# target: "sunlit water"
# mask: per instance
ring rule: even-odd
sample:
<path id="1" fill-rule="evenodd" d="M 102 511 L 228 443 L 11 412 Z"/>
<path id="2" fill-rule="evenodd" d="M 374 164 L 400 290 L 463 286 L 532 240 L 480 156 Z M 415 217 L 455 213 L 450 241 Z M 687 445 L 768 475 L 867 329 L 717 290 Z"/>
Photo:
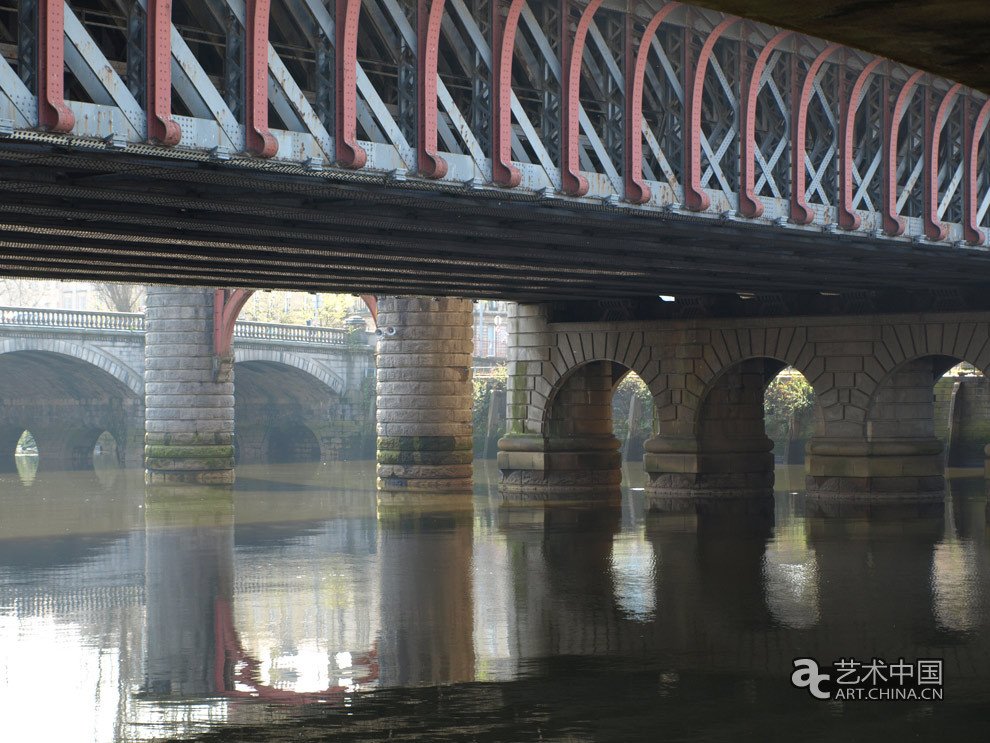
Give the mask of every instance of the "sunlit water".
<path id="1" fill-rule="evenodd" d="M 13 741 L 300 740 L 502 741 L 821 740 L 933 739 L 951 733 L 985 740 L 990 701 L 990 570 L 983 479 L 954 480 L 950 495 L 937 506 L 823 508 L 804 499 L 797 470 L 780 470 L 773 518 L 716 513 L 646 514 L 642 489 L 626 489 L 614 507 L 502 505 L 492 481 L 492 463 L 477 463 L 475 497 L 454 507 L 377 506 L 372 463 L 240 467 L 233 498 L 216 491 L 146 495 L 139 471 L 0 474 L 0 739 Z M 811 657 L 828 666 L 841 658 L 944 659 L 944 698 L 940 701 L 820 701 L 789 683 L 796 657 Z"/>

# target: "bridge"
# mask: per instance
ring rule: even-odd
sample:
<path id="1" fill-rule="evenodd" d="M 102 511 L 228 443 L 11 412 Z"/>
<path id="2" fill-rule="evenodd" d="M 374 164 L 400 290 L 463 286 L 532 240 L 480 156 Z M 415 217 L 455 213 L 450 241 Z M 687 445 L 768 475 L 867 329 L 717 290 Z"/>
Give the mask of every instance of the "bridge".
<path id="1" fill-rule="evenodd" d="M 943 466 L 932 431 L 929 377 L 954 359 L 989 368 L 990 101 L 984 93 L 908 65 L 911 54 L 891 60 L 764 23 L 673 2 L 629 4 L 618 0 L 292 0 L 281 4 L 262 0 L 22 0 L 0 14 L 5 43 L 0 64 L 0 249 L 9 275 L 137 280 L 239 289 L 159 290 L 149 294 L 146 437 L 149 480 L 230 480 L 234 423 L 228 338 L 250 289 L 268 286 L 346 291 L 381 297 L 377 419 L 380 485 L 386 490 L 467 490 L 470 486 L 470 314 L 465 296 L 521 301 L 514 325 L 508 417 L 514 422 L 500 458 L 505 489 L 542 497 L 578 482 L 613 485 L 618 472 L 606 402 L 613 382 L 632 368 L 648 382 L 660 412 L 647 463 L 656 492 L 765 491 L 771 471 L 755 393 L 775 367 L 790 364 L 805 373 L 821 400 L 820 430 L 811 444 L 813 484 L 836 493 L 939 492 Z"/>
<path id="2" fill-rule="evenodd" d="M 12 469 L 15 445 L 23 430 L 30 430 L 39 447 L 39 466 L 45 470 L 93 467 L 93 448 L 103 432 L 109 432 L 116 441 L 118 462 L 126 466 L 143 465 L 145 422 L 145 314 L 0 307 L 0 444 L 4 469 Z M 352 336 L 345 329 L 237 321 L 234 331 L 234 366 L 238 377 L 234 405 L 237 428 L 237 453 L 239 462 L 327 460 L 358 456 L 372 443 L 361 432 L 370 428 L 373 410 L 363 389 L 374 370 L 373 350 L 367 343 L 362 329 Z"/>
<path id="3" fill-rule="evenodd" d="M 562 0 L 348 0 L 329 8 L 324 2 L 103 0 L 22 2 L 0 13 L 5 41 L 0 66 L 0 180 L 4 189 L 2 256 L 15 274 L 348 291 L 379 294 L 537 299 L 674 295 L 792 290 L 840 290 L 942 286 L 983 289 L 990 201 L 986 95 L 893 62 L 803 35 L 686 5 Z"/>

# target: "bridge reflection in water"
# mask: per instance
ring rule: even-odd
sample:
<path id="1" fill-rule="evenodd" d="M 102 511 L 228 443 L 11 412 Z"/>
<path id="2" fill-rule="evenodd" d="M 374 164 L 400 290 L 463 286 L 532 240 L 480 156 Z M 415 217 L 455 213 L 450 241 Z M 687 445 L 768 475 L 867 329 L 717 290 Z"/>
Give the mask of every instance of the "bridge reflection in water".
<path id="1" fill-rule="evenodd" d="M 851 731 L 883 727 L 897 733 L 977 729 L 990 683 L 990 549 L 987 544 L 982 480 L 955 480 L 944 503 L 839 509 L 810 502 L 801 492 L 779 491 L 773 511 L 706 504 L 647 513 L 641 491 L 627 489 L 613 505 L 502 504 L 488 480 L 494 469 L 478 465 L 475 498 L 425 506 L 377 505 L 371 462 L 332 465 L 304 473 L 291 466 L 240 466 L 235 490 L 186 489 L 182 497 L 144 489 L 139 472 L 41 472 L 29 483 L 0 474 L 0 648 L 4 737 L 70 740 L 146 740 L 213 733 L 235 740 L 383 739 L 516 740 L 653 740 L 660 726 L 670 735 L 706 740 L 755 738 L 788 724 L 816 730 L 819 739 L 848 739 Z M 812 657 L 827 665 L 841 658 L 944 658 L 943 702 L 823 703 L 789 684 L 793 658 Z M 52 691 L 58 692 L 59 714 L 51 714 Z"/>

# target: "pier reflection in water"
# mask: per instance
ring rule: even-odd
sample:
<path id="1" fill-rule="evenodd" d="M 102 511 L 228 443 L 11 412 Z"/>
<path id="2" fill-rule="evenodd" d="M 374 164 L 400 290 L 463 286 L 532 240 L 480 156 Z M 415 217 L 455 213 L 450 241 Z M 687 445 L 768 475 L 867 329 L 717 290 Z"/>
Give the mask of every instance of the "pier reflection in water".
<path id="1" fill-rule="evenodd" d="M 772 508 L 706 503 L 645 513 L 643 492 L 632 488 L 610 505 L 503 505 L 479 463 L 475 497 L 412 505 L 377 505 L 372 463 L 344 463 L 303 469 L 293 465 L 241 467 L 234 490 L 145 491 L 139 471 L 0 474 L 0 729 L 4 740 L 150 741 L 159 739 L 294 740 L 634 741 L 664 738 L 713 740 L 776 739 L 846 740 L 969 731 L 982 737 L 990 679 L 990 561 L 982 479 L 954 480 L 946 501 L 891 506 L 811 502 L 798 490 L 780 490 Z M 944 658 L 943 701 L 821 702 L 789 684 L 794 657 L 811 657 L 826 665 L 842 658 Z M 777 482 L 793 487 L 794 473 L 782 469 Z"/>

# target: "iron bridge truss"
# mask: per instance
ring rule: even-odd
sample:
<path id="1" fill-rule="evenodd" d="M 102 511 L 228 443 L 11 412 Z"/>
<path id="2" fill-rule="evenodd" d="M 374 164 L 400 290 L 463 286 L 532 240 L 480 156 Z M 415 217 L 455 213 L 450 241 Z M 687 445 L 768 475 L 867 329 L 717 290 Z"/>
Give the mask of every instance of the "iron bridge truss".
<path id="1" fill-rule="evenodd" d="M 984 283 L 990 227 L 990 99 L 957 84 L 849 48 L 685 4 L 607 0 L 15 0 L 0 0 L 0 269 L 10 275 L 125 278 L 248 287 L 330 288 L 373 293 L 434 293 L 531 299 L 761 291 L 870 289 L 887 286 L 976 286 Z"/>

